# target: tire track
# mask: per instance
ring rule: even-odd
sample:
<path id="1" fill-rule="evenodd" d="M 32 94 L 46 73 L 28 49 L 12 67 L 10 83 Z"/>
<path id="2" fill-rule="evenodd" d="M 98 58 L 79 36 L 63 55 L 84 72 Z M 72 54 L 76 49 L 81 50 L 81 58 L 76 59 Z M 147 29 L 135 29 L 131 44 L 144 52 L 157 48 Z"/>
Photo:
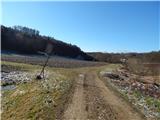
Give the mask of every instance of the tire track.
<path id="1" fill-rule="evenodd" d="M 90 74 L 86 74 L 85 81 L 84 81 L 85 97 L 86 103 L 86 107 L 88 118 L 88 119 L 93 120 L 117 120 L 116 113 L 114 113 L 110 105 L 105 103 L 103 96 L 100 95 L 101 91 L 99 87 L 97 85 L 95 80 L 96 76 L 94 74 L 88 73 Z"/>
<path id="2" fill-rule="evenodd" d="M 68 108 L 64 114 L 64 118 L 62 119 L 67 120 L 86 120 L 87 118 L 87 114 L 85 110 L 85 106 L 84 93 L 83 95 L 84 91 L 83 87 L 84 85 L 83 86 L 84 82 L 84 77 L 86 77 L 82 74 L 80 74 L 76 82 L 76 86 L 74 94 L 72 99 L 72 103 L 70 104 Z"/>
<path id="3" fill-rule="evenodd" d="M 129 105 L 123 99 L 119 97 L 112 91 L 99 79 L 96 73 L 96 72 L 89 70 L 91 71 L 88 71 L 84 74 L 79 74 L 78 78 L 76 81 L 75 90 L 73 94 L 72 102 L 68 105 L 68 107 L 64 113 L 62 118 L 65 120 L 144 120 L 146 119 L 142 118 L 140 114 L 138 113 Z"/>

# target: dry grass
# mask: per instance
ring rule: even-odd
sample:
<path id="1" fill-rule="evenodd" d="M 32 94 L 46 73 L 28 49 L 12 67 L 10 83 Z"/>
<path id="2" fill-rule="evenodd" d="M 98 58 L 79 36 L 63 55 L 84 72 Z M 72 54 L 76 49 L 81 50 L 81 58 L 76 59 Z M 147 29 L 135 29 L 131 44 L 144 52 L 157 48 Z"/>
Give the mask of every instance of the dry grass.
<path id="1" fill-rule="evenodd" d="M 47 67 L 46 69 L 49 74 L 47 79 L 46 80 L 38 81 L 33 77 L 31 82 L 26 83 L 22 83 L 18 85 L 17 85 L 16 89 L 12 90 L 8 90 L 2 91 L 2 112 L 1 116 L 2 120 L 11 120 L 16 119 L 14 120 L 31 119 L 42 119 L 53 120 L 55 117 L 55 112 L 57 108 L 58 104 L 61 104 L 61 97 L 68 92 L 71 88 L 73 81 L 76 76 L 76 72 L 75 72 L 71 70 L 64 69 L 52 68 Z M 37 66 L 33 65 L 18 63 L 6 62 L 2 62 L 2 65 L 9 65 L 9 67 L 15 67 L 19 70 L 25 70 L 29 72 L 31 74 L 35 74 L 40 70 L 38 69 L 42 67 L 37 65 Z"/>
<path id="2" fill-rule="evenodd" d="M 130 72 L 140 76 L 141 77 L 148 78 L 153 81 L 155 82 L 159 82 L 160 84 L 159 80 L 160 82 L 160 63 L 145 63 L 140 59 L 135 58 L 132 58 L 128 59 L 128 60 L 126 64 L 126 67 Z"/>
<path id="3" fill-rule="evenodd" d="M 89 61 L 79 60 L 68 58 L 60 57 L 56 56 L 52 56 L 52 58 L 51 56 L 47 65 L 51 67 L 62 68 L 74 68 L 85 67 L 98 66 L 102 66 L 106 64 L 107 63 L 101 62 L 95 62 Z M 19 55 L 11 54 L 13 55 L 2 54 L 1 57 L 2 61 L 7 61 L 12 62 L 23 63 L 35 65 L 44 65 L 45 60 L 46 62 L 46 57 L 42 56 L 38 56 L 34 55 L 30 56 Z"/>

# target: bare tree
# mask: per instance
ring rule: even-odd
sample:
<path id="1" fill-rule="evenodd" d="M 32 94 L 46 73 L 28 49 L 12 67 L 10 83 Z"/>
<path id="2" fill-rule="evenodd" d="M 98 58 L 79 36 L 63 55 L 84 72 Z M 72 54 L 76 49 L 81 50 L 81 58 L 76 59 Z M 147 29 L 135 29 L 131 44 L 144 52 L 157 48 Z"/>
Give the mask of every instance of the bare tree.
<path id="1" fill-rule="evenodd" d="M 39 79 L 43 79 L 41 78 L 45 79 L 45 72 L 44 74 L 45 67 L 46 67 L 49 60 L 51 54 L 53 50 L 53 44 L 49 43 L 48 43 L 46 47 L 46 48 L 45 52 L 39 52 L 40 54 L 44 54 L 47 58 L 44 65 L 43 66 L 41 71 L 39 75 L 38 74 L 36 78 Z"/>

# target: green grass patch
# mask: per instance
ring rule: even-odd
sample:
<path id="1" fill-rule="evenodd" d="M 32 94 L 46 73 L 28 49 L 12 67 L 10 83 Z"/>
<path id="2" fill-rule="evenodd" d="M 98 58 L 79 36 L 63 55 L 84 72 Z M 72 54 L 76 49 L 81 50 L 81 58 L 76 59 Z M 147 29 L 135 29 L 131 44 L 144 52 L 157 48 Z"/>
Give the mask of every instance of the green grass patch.
<path id="1" fill-rule="evenodd" d="M 153 98 L 148 96 L 149 97 L 145 97 L 147 98 L 145 99 L 148 106 L 150 106 L 155 108 L 157 112 L 160 112 L 160 100 L 158 99 Z"/>

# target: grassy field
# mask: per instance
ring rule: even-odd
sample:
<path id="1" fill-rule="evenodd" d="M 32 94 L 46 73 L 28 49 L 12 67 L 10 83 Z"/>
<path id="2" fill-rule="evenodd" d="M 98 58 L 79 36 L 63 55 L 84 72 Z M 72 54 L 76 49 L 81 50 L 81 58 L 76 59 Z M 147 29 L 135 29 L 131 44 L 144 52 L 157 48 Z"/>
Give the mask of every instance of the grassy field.
<path id="1" fill-rule="evenodd" d="M 64 105 L 67 101 L 68 94 L 69 94 L 73 87 L 75 80 L 79 73 L 84 71 L 88 69 L 88 67 L 67 69 L 65 68 L 46 67 L 46 72 L 47 76 L 45 80 L 35 80 L 36 76 L 40 71 L 42 67 L 43 66 L 22 63 L 10 62 L 6 61 L 2 61 L 1 63 L 2 67 L 2 72 L 5 71 L 9 72 L 14 71 L 23 71 L 27 73 L 31 76 L 31 80 L 28 82 L 24 83 L 16 84 L 16 88 L 12 90 L 2 90 L 2 120 L 10 120 L 17 119 L 15 120 L 30 119 L 52 119 L 56 118 L 56 115 L 60 114 L 63 110 Z M 90 69 L 94 69 L 97 70 L 97 67 L 93 67 Z"/>
<path id="2" fill-rule="evenodd" d="M 67 94 L 72 86 L 73 82 L 73 78 L 74 79 L 76 75 L 76 71 L 68 70 L 64 69 L 52 68 L 47 67 L 46 69 L 48 73 L 49 74 L 47 79 L 38 81 L 35 79 L 37 71 L 41 68 L 41 66 L 18 63 L 6 62 L 2 62 L 2 65 L 9 65 L 10 67 L 17 68 L 17 70 L 24 70 L 28 72 L 33 76 L 31 81 L 27 83 L 24 83 L 16 85 L 16 89 L 12 90 L 8 90 L 2 91 L 2 119 L 6 120 L 14 120 L 12 119 L 20 120 L 25 118 L 26 119 L 51 119 L 55 118 L 55 111 L 57 107 L 61 100 L 60 98 L 64 95 L 62 94 Z"/>
<path id="3" fill-rule="evenodd" d="M 1 65 L 6 67 L 2 67 L 2 71 L 7 71 L 8 67 L 10 71 L 16 70 L 19 71 L 24 71 L 28 73 L 32 76 L 31 78 L 32 80 L 26 83 L 17 84 L 15 89 L 11 90 L 6 90 L 2 91 L 2 120 L 10 120 L 17 119 L 15 120 L 30 119 L 49 119 L 47 120 L 56 118 L 56 116 L 62 113 L 65 105 L 67 101 L 67 98 L 71 92 L 72 88 L 73 90 L 75 80 L 79 73 L 86 71 L 94 70 L 98 73 L 100 70 L 105 68 L 105 66 L 99 67 L 90 67 L 76 68 L 68 69 L 64 68 L 46 67 L 46 72 L 49 76 L 44 80 L 35 80 L 36 76 L 40 71 L 41 66 L 21 63 L 2 61 Z M 111 63 L 107 69 L 114 69 L 119 66 L 115 65 L 112 65 Z"/>
<path id="4" fill-rule="evenodd" d="M 54 64 L 54 62 L 50 63 L 50 65 L 46 67 L 45 71 L 46 75 L 46 79 L 44 80 L 39 80 L 35 79 L 37 74 L 39 73 L 42 67 L 42 66 L 39 65 L 40 61 L 39 61 L 32 63 L 27 64 L 29 63 L 23 61 L 19 63 L 15 61 L 11 62 L 14 58 L 10 60 L 1 62 L 2 70 L 2 72 L 21 71 L 22 71 L 30 75 L 30 79 L 32 79 L 27 82 L 18 84 L 15 84 L 16 88 L 11 90 L 2 90 L 2 120 L 11 120 L 15 119 L 17 120 L 28 119 L 32 120 L 39 119 L 43 119 L 52 120 L 58 118 L 57 116 L 61 116 L 67 106 L 66 106 L 72 96 L 75 85 L 76 80 L 80 73 L 81 74 L 90 73 L 90 71 L 93 71 L 97 73 L 98 76 L 101 71 L 108 72 L 116 72 L 118 68 L 119 69 L 124 67 L 120 64 L 111 64 L 101 65 L 104 63 L 89 62 L 79 61 L 82 65 L 75 66 L 71 64 L 68 65 L 72 65 L 69 67 L 65 66 L 65 65 L 60 68 L 59 68 L 61 65 L 57 67 L 52 67 L 51 63 L 52 64 Z M 149 96 L 145 98 L 146 100 L 146 104 L 150 106 L 155 106 L 155 105 L 159 107 L 159 101 Z M 143 69 L 139 66 L 135 66 L 135 62 L 134 64 L 129 64 L 132 65 L 128 67 L 131 67 L 133 70 L 140 70 Z M 132 94 L 138 99 L 142 96 L 143 98 L 143 96 L 139 91 Z M 77 65 L 77 60 L 73 60 L 75 65 L 76 63 Z M 135 71 L 131 72 L 135 74 L 136 74 Z M 125 96 L 125 93 L 123 93 L 122 96 Z M 64 60 L 61 60 L 66 62 L 66 64 L 68 63 Z M 88 65 L 84 65 L 84 64 L 84 63 Z M 105 83 L 104 78 L 103 81 Z M 109 85 L 111 84 L 106 83 Z M 68 69 L 71 68 L 72 67 L 72 69 Z M 155 110 L 159 110 L 159 108 L 158 109 Z M 91 65 L 94 64 L 93 66 Z M 140 67 L 138 68 L 135 67 Z M 143 77 L 145 76 L 144 74 Z M 115 86 L 117 85 L 116 83 Z M 116 89 L 118 88 L 113 88 Z"/>
<path id="5" fill-rule="evenodd" d="M 51 67 L 62 68 L 75 68 L 84 67 L 97 66 L 101 66 L 107 64 L 103 62 L 99 62 L 87 61 L 81 60 L 61 57 L 56 56 L 52 56 L 52 58 L 51 56 L 47 65 Z M 36 55 L 29 56 L 23 55 L 9 54 L 2 54 L 1 57 L 2 61 L 16 62 L 20 63 L 24 63 L 36 65 L 44 65 L 45 61 L 46 61 L 46 57 L 42 56 L 34 56 Z"/>

